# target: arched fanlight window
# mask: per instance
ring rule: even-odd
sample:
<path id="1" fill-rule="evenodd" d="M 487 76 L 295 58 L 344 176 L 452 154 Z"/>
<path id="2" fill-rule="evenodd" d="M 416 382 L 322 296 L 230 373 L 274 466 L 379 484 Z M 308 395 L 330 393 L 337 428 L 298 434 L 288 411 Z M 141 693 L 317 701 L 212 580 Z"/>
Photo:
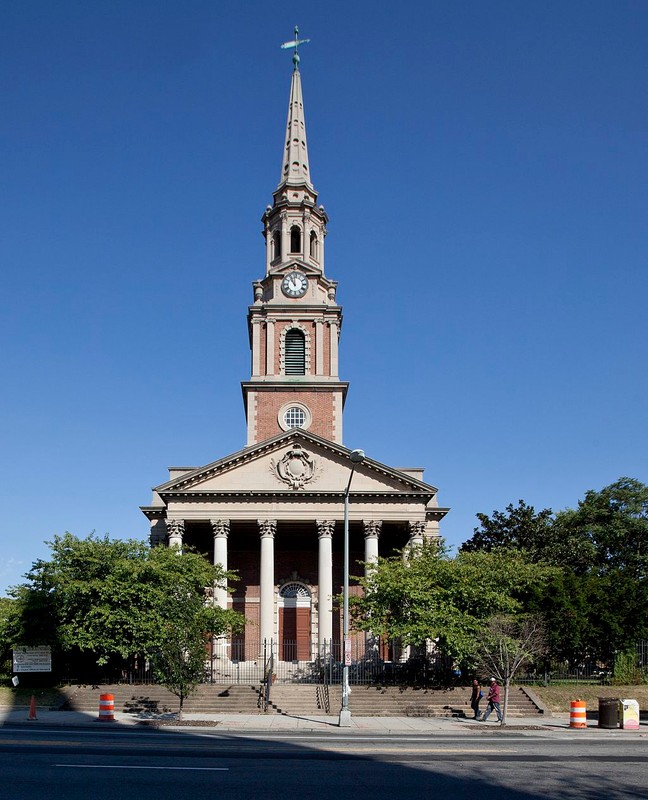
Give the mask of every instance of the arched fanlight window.
<path id="1" fill-rule="evenodd" d="M 273 251 L 272 255 L 273 259 L 277 259 L 281 257 L 281 233 L 278 229 L 273 232 Z"/>
<path id="2" fill-rule="evenodd" d="M 297 225 L 293 225 L 290 230 L 290 253 L 301 253 L 301 230 Z"/>
<path id="3" fill-rule="evenodd" d="M 310 236 L 310 257 L 317 260 L 318 258 L 318 240 L 315 231 L 311 231 Z"/>
<path id="4" fill-rule="evenodd" d="M 305 585 L 294 582 L 283 585 L 280 591 L 280 597 L 287 598 L 310 598 L 310 593 L 308 589 Z"/>
<path id="5" fill-rule="evenodd" d="M 292 328 L 286 332 L 285 341 L 285 375 L 305 375 L 305 337 L 304 332 L 296 328 Z"/>

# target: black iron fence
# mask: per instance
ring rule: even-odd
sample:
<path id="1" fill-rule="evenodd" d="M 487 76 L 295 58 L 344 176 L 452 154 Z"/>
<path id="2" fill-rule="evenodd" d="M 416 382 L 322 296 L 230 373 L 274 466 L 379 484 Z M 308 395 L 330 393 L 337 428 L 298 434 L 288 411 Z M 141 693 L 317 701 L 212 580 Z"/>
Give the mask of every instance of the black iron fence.
<path id="1" fill-rule="evenodd" d="M 303 642 L 286 640 L 250 641 L 240 642 L 223 639 L 211 642 L 206 655 L 204 682 L 218 684 L 264 685 L 296 683 L 326 686 L 341 684 L 344 663 L 341 645 L 338 641 L 328 641 L 305 652 Z M 461 680 L 461 674 L 454 670 L 452 661 L 443 655 L 401 647 L 398 642 L 386 642 L 373 638 L 352 640 L 349 679 L 350 684 L 413 685 L 448 685 Z M 103 667 L 71 661 L 64 666 L 62 680 L 74 683 L 89 683 L 152 684 L 156 682 L 150 661 L 144 657 L 117 664 L 112 663 Z"/>
<path id="2" fill-rule="evenodd" d="M 231 641 L 223 639 L 212 642 L 206 654 L 204 683 L 262 685 L 297 683 L 326 686 L 341 684 L 343 669 L 342 650 L 339 641 L 327 641 L 319 649 L 316 644 L 304 654 L 304 642 L 289 641 Z M 358 638 L 352 641 L 349 683 L 354 684 L 441 686 L 465 683 L 471 676 L 462 674 L 448 657 L 436 652 L 401 647 L 399 643 L 369 637 L 365 640 Z M 142 657 L 118 664 L 110 664 L 101 668 L 87 660 L 61 664 L 62 672 L 57 675 L 63 682 L 104 684 L 109 683 L 152 684 L 156 682 L 150 662 Z M 613 677 L 613 665 L 594 661 L 577 664 L 549 663 L 532 671 L 516 675 L 515 682 L 531 684 L 572 683 L 610 683 Z M 648 674 L 648 640 L 637 643 L 637 667 Z"/>
<path id="3" fill-rule="evenodd" d="M 303 642 L 266 640 L 253 645 L 248 641 L 244 650 L 232 642 L 212 643 L 206 680 L 215 683 L 292 683 L 330 685 L 341 683 L 343 668 L 341 643 L 334 641 L 324 642 L 319 649 L 313 647 L 312 657 L 303 658 Z M 453 669 L 452 661 L 443 655 L 417 652 L 412 648 L 403 648 L 394 642 L 385 643 L 375 637 L 364 641 L 352 641 L 349 680 L 351 684 L 371 684 L 446 685 L 460 678 Z"/>

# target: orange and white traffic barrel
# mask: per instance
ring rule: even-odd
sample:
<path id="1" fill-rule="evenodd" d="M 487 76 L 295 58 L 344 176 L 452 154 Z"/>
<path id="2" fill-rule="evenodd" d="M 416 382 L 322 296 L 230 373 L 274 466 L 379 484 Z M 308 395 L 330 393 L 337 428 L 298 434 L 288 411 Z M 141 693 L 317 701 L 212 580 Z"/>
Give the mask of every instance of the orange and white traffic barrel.
<path id="1" fill-rule="evenodd" d="M 570 728 L 587 728 L 586 713 L 586 701 L 577 700 L 575 701 L 571 701 L 570 708 Z"/>
<path id="2" fill-rule="evenodd" d="M 114 721 L 114 695 L 110 694 L 101 694 L 99 704 L 99 721 Z"/>

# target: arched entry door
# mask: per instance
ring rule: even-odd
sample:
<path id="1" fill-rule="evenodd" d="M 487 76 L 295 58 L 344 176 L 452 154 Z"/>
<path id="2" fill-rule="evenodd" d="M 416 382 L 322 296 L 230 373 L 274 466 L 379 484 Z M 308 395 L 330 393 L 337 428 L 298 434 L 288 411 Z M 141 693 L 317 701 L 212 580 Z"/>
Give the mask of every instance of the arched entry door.
<path id="1" fill-rule="evenodd" d="M 311 595 L 308 587 L 303 584 L 293 582 L 284 585 L 279 592 L 279 640 L 280 644 L 279 657 L 281 661 L 307 661 L 311 659 Z"/>

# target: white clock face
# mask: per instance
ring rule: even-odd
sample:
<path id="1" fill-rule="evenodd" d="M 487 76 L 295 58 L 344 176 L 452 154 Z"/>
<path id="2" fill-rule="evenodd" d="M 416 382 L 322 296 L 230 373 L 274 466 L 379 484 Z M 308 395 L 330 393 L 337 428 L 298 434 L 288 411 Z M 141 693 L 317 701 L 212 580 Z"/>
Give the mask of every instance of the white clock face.
<path id="1" fill-rule="evenodd" d="M 285 276 L 281 284 L 281 287 L 284 294 L 289 297 L 301 297 L 305 295 L 308 287 L 308 281 L 305 275 L 297 271 L 293 271 Z"/>

